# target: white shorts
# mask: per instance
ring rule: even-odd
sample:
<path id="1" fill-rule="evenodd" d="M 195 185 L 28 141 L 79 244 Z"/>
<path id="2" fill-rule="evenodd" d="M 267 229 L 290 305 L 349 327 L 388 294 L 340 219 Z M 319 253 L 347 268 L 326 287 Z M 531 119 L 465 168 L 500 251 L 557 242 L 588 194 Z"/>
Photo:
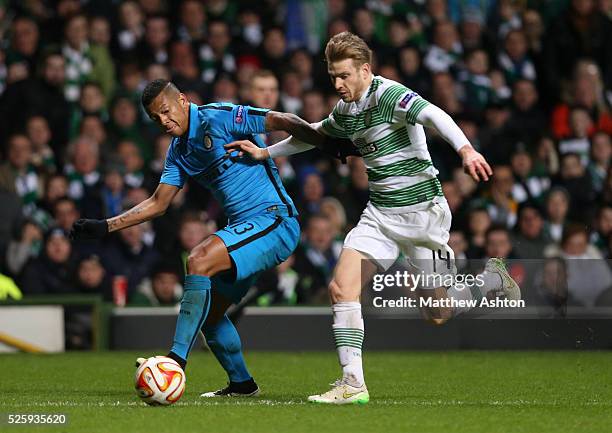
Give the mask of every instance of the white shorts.
<path id="1" fill-rule="evenodd" d="M 414 271 L 435 274 L 455 274 L 454 253 L 448 245 L 452 216 L 446 200 L 438 203 L 432 203 L 427 209 L 399 214 L 384 213 L 369 202 L 356 227 L 349 232 L 344 242 L 344 248 L 350 248 L 358 251 L 376 262 L 385 271 L 396 261 L 400 253 L 405 256 Z"/>

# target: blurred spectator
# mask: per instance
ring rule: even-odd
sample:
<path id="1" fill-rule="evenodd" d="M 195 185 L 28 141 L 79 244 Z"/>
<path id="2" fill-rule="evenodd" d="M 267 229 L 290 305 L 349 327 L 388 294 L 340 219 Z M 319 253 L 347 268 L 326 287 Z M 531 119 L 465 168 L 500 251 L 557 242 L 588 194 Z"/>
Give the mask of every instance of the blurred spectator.
<path id="1" fill-rule="evenodd" d="M 303 89 L 298 72 L 290 70 L 283 75 L 282 86 L 282 90 L 280 96 L 280 98 L 282 105 L 286 111 L 296 114 L 302 110 L 302 97 Z"/>
<path id="2" fill-rule="evenodd" d="M 432 73 L 445 72 L 454 72 L 454 66 L 460 60 L 463 50 L 454 24 L 449 21 L 437 23 L 434 30 L 433 43 L 429 49 L 424 59 L 423 63 Z"/>
<path id="3" fill-rule="evenodd" d="M 543 176 L 538 176 L 533 170 L 533 163 L 531 155 L 527 152 L 525 148 L 520 148 L 511 156 L 511 165 L 515 180 L 512 191 L 513 198 L 519 203 L 529 200 L 535 200 L 539 201 L 543 195 L 550 187 L 550 178 Z"/>
<path id="4" fill-rule="evenodd" d="M 6 261 L 6 267 L 12 276 L 18 277 L 27 262 L 38 257 L 42 249 L 43 233 L 43 229 L 35 220 L 31 219 L 25 221 L 20 230 L 17 238 L 10 241 L 7 248 Z"/>
<path id="5" fill-rule="evenodd" d="M 114 93 L 115 87 L 115 65 L 111 56 L 110 48 L 111 34 L 110 22 L 107 18 L 100 16 L 96 16 L 91 19 L 89 25 L 90 53 L 93 63 L 93 68 L 91 76 L 91 80 L 98 83 L 102 89 L 104 96 L 107 101 L 111 98 Z"/>
<path id="6" fill-rule="evenodd" d="M 527 38 L 523 31 L 519 30 L 511 30 L 506 34 L 504 42 L 504 51 L 499 54 L 498 62 L 505 74 L 506 82 L 511 86 L 517 81 L 521 79 L 533 81 L 536 79 L 536 70 L 534 65 L 528 54 L 528 43 Z"/>
<path id="7" fill-rule="evenodd" d="M 326 197 L 321 200 L 320 213 L 328 219 L 332 227 L 333 237 L 336 240 L 343 241 L 346 233 L 346 225 L 347 223 L 345 210 L 341 202 L 334 197 Z"/>
<path id="8" fill-rule="evenodd" d="M 265 32 L 262 47 L 263 50 L 261 54 L 262 63 L 263 67 L 272 71 L 280 71 L 286 68 L 287 63 L 286 52 L 286 42 L 283 30 L 277 27 L 270 27 Z"/>
<path id="9" fill-rule="evenodd" d="M 200 68 L 202 72 L 201 79 L 206 83 L 212 83 L 223 73 L 233 74 L 236 70 L 236 60 L 229 48 L 231 41 L 230 31 L 227 23 L 223 21 L 213 21 L 208 24 L 208 43 L 199 47 L 199 58 Z"/>
<path id="10" fill-rule="evenodd" d="M 185 42 L 198 44 L 205 40 L 206 34 L 206 15 L 203 3 L 198 0 L 184 0 L 180 6 L 180 24 L 177 29 L 176 32 L 178 39 Z"/>
<path id="11" fill-rule="evenodd" d="M 558 146 L 560 155 L 563 156 L 564 154 L 573 153 L 578 154 L 580 161 L 583 165 L 587 164 L 589 158 L 590 144 L 588 131 L 592 128 L 593 122 L 587 110 L 579 107 L 571 109 L 569 116 L 570 120 L 570 133 L 568 137 L 560 140 Z"/>
<path id="12" fill-rule="evenodd" d="M 304 221 L 308 220 L 310 216 L 319 212 L 322 199 L 324 198 L 325 189 L 322 176 L 313 166 L 307 166 L 302 169 L 299 176 L 302 189 L 301 188 L 302 207 L 299 211 L 301 219 Z"/>
<path id="13" fill-rule="evenodd" d="M 572 136 L 572 121 L 570 113 L 572 108 L 581 108 L 586 110 L 591 120 L 591 124 L 587 126 L 587 130 L 583 134 L 590 136 L 598 129 L 612 135 L 612 117 L 610 105 L 611 101 L 606 99 L 605 86 L 599 67 L 593 62 L 588 60 L 581 60 L 575 65 L 573 81 L 568 86 L 568 95 L 564 96 L 564 102 L 555 106 L 552 113 L 552 132 L 556 138 L 563 138 Z"/>
<path id="14" fill-rule="evenodd" d="M 514 83 L 512 96 L 513 106 L 511 115 L 507 125 L 507 133 L 518 142 L 528 143 L 540 134 L 547 124 L 545 116 L 538 104 L 538 93 L 534 83 L 527 80 L 519 80 Z"/>
<path id="15" fill-rule="evenodd" d="M 100 258 L 96 254 L 84 256 L 78 263 L 76 274 L 76 290 L 81 293 L 90 294 L 98 294 L 103 296 L 105 300 L 109 300 L 112 298 L 111 289 L 111 283 L 106 271 L 101 262 Z"/>
<path id="16" fill-rule="evenodd" d="M 255 283 L 257 288 L 260 293 L 256 300 L 257 306 L 280 305 L 294 305 L 298 303 L 306 302 L 311 291 L 312 279 L 306 278 L 301 278 L 294 268 L 295 260 L 295 255 L 291 255 L 287 260 L 273 269 L 263 272 Z"/>
<path id="17" fill-rule="evenodd" d="M 464 232 L 457 230 L 451 230 L 449 236 L 449 245 L 454 253 L 457 264 L 458 270 L 459 270 L 465 267 L 465 261 L 467 257 L 466 253 L 468 248 L 468 243 L 465 236 Z M 459 265 L 460 262 L 462 266 Z"/>
<path id="18" fill-rule="evenodd" d="M 279 87 L 277 78 L 270 70 L 260 70 L 255 72 L 250 79 L 249 86 L 248 99 L 252 106 L 270 109 L 277 109 L 279 98 Z"/>
<path id="19" fill-rule="evenodd" d="M 11 25 L 11 35 L 10 46 L 6 54 L 6 61 L 8 65 L 21 63 L 25 65 L 28 76 L 34 76 L 37 58 L 39 54 L 39 43 L 40 39 L 39 28 L 35 20 L 30 17 L 25 16 L 15 17 Z"/>
<path id="20" fill-rule="evenodd" d="M 44 195 L 37 205 L 38 208 L 51 214 L 53 210 L 56 201 L 68 195 L 68 179 L 62 174 L 57 173 L 50 176 L 46 179 L 44 190 Z"/>
<path id="21" fill-rule="evenodd" d="M 41 114 L 46 118 L 53 133 L 51 145 L 55 153 L 57 160 L 62 160 L 68 135 L 69 104 L 64 98 L 63 88 L 65 80 L 65 61 L 61 54 L 55 51 L 47 51 L 41 60 L 40 75 L 8 86 L 2 96 L 0 103 L 0 134 L 4 140 L 12 133 L 23 130 L 30 113 Z M 27 106 L 27 110 L 22 109 Z"/>
<path id="22" fill-rule="evenodd" d="M 38 115 L 34 115 L 27 120 L 26 127 L 26 134 L 32 144 L 32 154 L 30 162 L 38 171 L 48 175 L 53 173 L 57 170 L 57 166 L 54 153 L 50 145 L 52 134 L 47 121 L 43 116 Z"/>
<path id="23" fill-rule="evenodd" d="M 88 137 L 82 136 L 75 139 L 69 146 L 68 153 L 70 163 L 65 166 L 65 173 L 69 181 L 69 185 L 68 196 L 75 200 L 83 200 L 89 198 L 89 196 L 95 196 L 100 184 L 101 176 L 98 170 L 99 162 L 99 145 Z M 89 218 L 93 215 L 85 215 Z"/>
<path id="24" fill-rule="evenodd" d="M 119 27 L 116 33 L 116 42 L 115 40 L 116 50 L 120 53 L 119 57 L 126 60 L 128 57 L 127 53 L 134 52 L 144 35 L 144 15 L 138 2 L 130 0 L 121 3 L 118 7 L 119 23 Z"/>
<path id="25" fill-rule="evenodd" d="M 590 176 L 593 188 L 597 193 L 601 193 L 603 189 L 605 180 L 610 166 L 610 161 L 612 157 L 612 141 L 610 135 L 603 132 L 599 132 L 592 136 L 590 153 L 591 155 L 590 161 L 587 167 L 587 170 Z"/>
<path id="26" fill-rule="evenodd" d="M 146 245 L 144 241 L 145 228 L 141 224 L 129 227 L 120 231 L 117 236 L 107 247 L 103 256 L 103 263 L 108 272 L 111 277 L 118 276 L 126 276 L 128 285 L 128 300 L 136 291 L 138 286 L 150 273 L 153 269 L 154 265 L 159 259 L 159 253 L 151 247 Z"/>
<path id="27" fill-rule="evenodd" d="M 552 241 L 546 235 L 544 228 L 544 220 L 540 208 L 535 203 L 527 201 L 520 205 L 518 212 L 518 222 L 512 240 L 514 250 L 517 256 L 522 259 L 537 259 L 543 257 L 544 248 Z"/>
<path id="28" fill-rule="evenodd" d="M 67 232 L 69 232 L 75 222 L 80 218 L 80 214 L 75 202 L 71 199 L 67 197 L 61 197 L 54 201 L 53 210 L 53 216 L 57 226 Z"/>
<path id="29" fill-rule="evenodd" d="M 487 231 L 485 237 L 485 245 L 484 249 L 486 258 L 494 257 L 507 259 L 510 258 L 514 258 L 513 253 L 513 247 L 509 231 L 505 226 L 492 225 Z"/>
<path id="30" fill-rule="evenodd" d="M 111 113 L 111 125 L 109 131 L 111 142 L 118 143 L 122 140 L 132 140 L 138 147 L 142 156 L 146 162 L 150 161 L 152 154 L 152 149 L 145 138 L 144 133 L 138 121 L 138 109 L 133 101 L 126 97 L 119 97 L 114 101 Z"/>
<path id="31" fill-rule="evenodd" d="M 183 289 L 180 283 L 180 279 L 179 274 L 175 268 L 168 266 L 165 262 L 161 262 L 153 267 L 152 273 L 150 277 L 141 282 L 137 289 L 137 291 L 130 300 L 130 305 L 155 306 L 178 306 L 182 297 Z"/>
<path id="32" fill-rule="evenodd" d="M 9 138 L 6 161 L 0 164 L 0 189 L 17 194 L 20 198 L 26 212 L 32 212 L 35 206 L 36 201 L 42 196 L 42 191 L 44 179 L 40 177 L 30 162 L 32 157 L 32 144 L 26 135 L 14 135 Z"/>
<path id="33" fill-rule="evenodd" d="M 306 296 L 311 300 L 317 300 L 321 301 L 326 294 L 326 288 L 327 284 L 331 278 L 333 269 L 339 257 L 343 244 L 339 241 L 334 241 L 334 231 L 331 223 L 324 215 L 316 214 L 309 218 L 304 231 L 304 239 L 303 243 L 299 245 L 295 253 L 295 268 L 300 276 L 300 279 L 309 278 L 315 281 L 310 285 L 310 292 Z"/>
<path id="34" fill-rule="evenodd" d="M 612 286 L 612 272 L 598 249 L 588 243 L 588 233 L 582 225 L 570 224 L 564 230 L 560 249 L 555 245 L 550 246 L 545 252 L 546 257 L 560 256 L 566 260 L 568 273 L 568 292 L 580 305 L 592 307 L 600 294 Z"/>
<path id="35" fill-rule="evenodd" d="M 509 228 L 513 227 L 516 223 L 518 204 L 512 195 L 514 181 L 512 171 L 509 166 L 497 166 L 493 168 L 495 174 L 490 182 L 489 194 L 485 198 L 484 203 L 491 217 L 493 224 L 498 224 L 503 225 Z"/>
<path id="36" fill-rule="evenodd" d="M 486 241 L 486 234 L 492 224 L 490 215 L 485 208 L 476 207 L 470 211 L 468 219 L 468 235 L 469 233 L 468 243 L 469 247 L 466 253 L 469 258 L 482 258 L 484 254 L 484 250 Z"/>
<path id="37" fill-rule="evenodd" d="M 564 14 L 556 19 L 551 25 L 546 34 L 544 46 L 545 84 L 552 99 L 559 95 L 562 82 L 569 79 L 577 61 L 582 58 L 591 58 L 596 62 L 603 72 L 603 77 L 608 77 L 606 83 L 607 87 L 612 84 L 610 76 L 612 63 L 612 59 L 609 55 L 609 48 L 612 44 L 612 22 L 597 10 L 595 0 L 571 0 L 570 7 L 565 10 Z"/>
<path id="38" fill-rule="evenodd" d="M 143 37 L 136 48 L 141 65 L 147 65 L 152 63 L 167 64 L 169 59 L 168 45 L 171 37 L 168 20 L 164 15 L 151 15 L 146 17 L 145 26 L 145 33 Z"/>
<path id="39" fill-rule="evenodd" d="M 106 109 L 106 104 L 102 90 L 102 89 L 96 82 L 88 82 L 82 84 L 78 104 L 73 109 L 70 120 L 70 137 L 73 138 L 79 135 L 79 131 L 81 127 L 81 123 L 84 117 L 92 115 L 98 117 L 104 121 L 108 121 L 108 113 Z"/>
<path id="40" fill-rule="evenodd" d="M 432 102 L 452 116 L 460 113 L 464 110 L 459 99 L 456 84 L 451 74 L 446 72 L 433 75 L 432 80 Z"/>
<path id="41" fill-rule="evenodd" d="M 466 60 L 466 70 L 460 74 L 461 80 L 464 90 L 464 104 L 466 109 L 472 111 L 479 112 L 483 110 L 493 98 L 493 91 L 491 85 L 491 81 L 487 74 L 489 67 L 489 63 L 487 53 L 483 50 L 474 50 L 467 55 Z"/>
<path id="42" fill-rule="evenodd" d="M 566 313 L 566 309 L 568 302 L 568 273 L 566 261 L 559 257 L 544 260 L 540 270 L 538 270 L 534 279 L 533 289 L 526 292 L 525 295 L 527 305 L 537 305 L 540 316 L 547 317 L 564 317 Z"/>
<path id="43" fill-rule="evenodd" d="M 104 175 L 104 185 L 102 186 L 101 193 L 104 218 L 109 218 L 120 214 L 123 209 L 123 204 L 126 194 L 126 190 L 124 180 L 125 170 L 121 164 L 109 164 L 106 169 Z"/>
<path id="44" fill-rule="evenodd" d="M 560 242 L 567 223 L 567 216 L 570 204 L 570 197 L 567 191 L 560 187 L 555 187 L 550 190 L 547 196 L 546 203 L 546 209 L 547 219 L 545 223 L 545 229 L 546 235 L 550 237 L 555 242 Z"/>
<path id="45" fill-rule="evenodd" d="M 610 253 L 609 246 L 612 230 L 612 207 L 607 205 L 598 209 L 594 225 L 594 230 L 591 234 L 590 239 L 590 243 L 598 247 L 603 256 L 608 259 L 612 258 Z"/>
<path id="46" fill-rule="evenodd" d="M 72 281 L 75 267 L 75 261 L 72 252 L 72 247 L 66 232 L 61 228 L 52 229 L 45 235 L 44 248 L 40 257 L 31 259 L 26 265 L 21 277 L 19 286 L 21 287 L 24 294 L 52 294 L 69 293 L 74 292 L 75 288 Z"/>
<path id="47" fill-rule="evenodd" d="M 87 29 L 88 24 L 86 15 L 77 14 L 70 17 L 66 22 L 64 33 L 64 42 L 62 46 L 62 51 L 65 61 L 66 79 L 64 89 L 66 101 L 75 102 L 79 99 L 82 84 L 90 79 L 92 75 L 94 66 L 89 44 L 87 39 L 88 35 Z"/>
<path id="48" fill-rule="evenodd" d="M 410 47 L 404 47 L 399 52 L 398 63 L 401 82 L 409 88 L 417 92 L 426 99 L 428 99 L 431 91 L 430 77 L 427 70 L 422 66 L 420 53 L 416 48 Z"/>
<path id="49" fill-rule="evenodd" d="M 595 195 L 590 178 L 581 162 L 579 154 L 574 153 L 569 153 L 562 157 L 560 175 L 555 183 L 565 189 L 572 198 L 572 204 L 568 216 L 572 220 L 585 222 L 589 221 L 594 209 L 589 205 L 594 201 Z"/>
<path id="50" fill-rule="evenodd" d="M 124 169 L 124 182 L 127 188 L 144 188 L 151 192 L 153 191 L 156 186 L 153 182 L 150 174 L 146 166 L 139 147 L 133 141 L 127 140 L 122 140 L 117 147 L 117 153 L 120 159 Z"/>

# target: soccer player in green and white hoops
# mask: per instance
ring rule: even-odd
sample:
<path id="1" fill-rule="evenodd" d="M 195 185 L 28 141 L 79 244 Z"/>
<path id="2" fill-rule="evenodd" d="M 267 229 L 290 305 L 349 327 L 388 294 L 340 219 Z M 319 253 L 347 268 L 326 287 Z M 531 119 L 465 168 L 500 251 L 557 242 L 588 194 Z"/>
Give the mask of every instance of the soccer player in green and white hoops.
<path id="1" fill-rule="evenodd" d="M 481 154 L 474 150 L 461 130 L 446 113 L 401 84 L 380 76 L 373 76 L 371 69 L 371 51 L 363 40 L 348 31 L 331 38 L 326 47 L 325 54 L 331 80 L 341 99 L 327 119 L 313 126 L 320 132 L 334 137 L 350 139 L 363 157 L 369 178 L 370 200 L 357 225 L 347 236 L 329 288 L 333 314 L 333 332 L 343 376 L 334 383 L 331 390 L 308 398 L 312 402 L 335 404 L 366 403 L 369 399 L 362 367 L 362 346 L 364 331 L 360 300 L 361 291 L 379 269 L 386 270 L 401 253 L 416 266 L 416 270 L 429 275 L 455 274 L 454 255 L 448 244 L 451 214 L 427 148 L 423 126 L 432 127 L 460 154 L 465 171 L 477 181 L 488 180 L 492 170 Z M 494 296 L 514 300 L 520 299 L 520 289 L 509 275 L 501 259 L 490 259 L 481 275 L 483 284 L 465 287 L 433 287 L 424 285 L 419 288 L 421 296 L 438 299 L 471 300 Z M 225 146 L 256 159 L 292 154 L 311 149 L 312 145 L 290 138 L 264 149 L 244 140 Z M 438 325 L 470 308 L 426 308 L 423 315 Z"/>

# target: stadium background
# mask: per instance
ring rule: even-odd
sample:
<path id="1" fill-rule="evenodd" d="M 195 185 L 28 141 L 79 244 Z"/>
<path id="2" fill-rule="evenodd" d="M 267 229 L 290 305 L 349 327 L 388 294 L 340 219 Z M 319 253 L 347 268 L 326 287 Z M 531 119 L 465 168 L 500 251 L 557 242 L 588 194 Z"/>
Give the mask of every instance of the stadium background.
<path id="1" fill-rule="evenodd" d="M 489 183 L 477 185 L 463 174 L 454 150 L 428 129 L 428 145 L 454 217 L 450 243 L 458 258 L 477 259 L 496 256 L 525 261 L 560 256 L 549 263 L 553 272 L 568 271 L 564 289 L 527 289 L 523 295 L 530 301 L 551 306 L 554 314 L 563 315 L 565 306 L 603 307 L 612 305 L 612 276 L 608 264 L 612 226 L 612 171 L 609 166 L 612 149 L 612 2 L 605 0 L 508 1 L 274 0 L 255 2 L 223 0 L 56 1 L 0 1 L 0 274 L 0 298 L 10 303 L 45 300 L 45 295 L 66 306 L 66 348 L 91 348 L 92 306 L 83 296 L 98 305 L 122 304 L 112 293 L 127 284 L 127 306 L 175 306 L 180 299 L 184 263 L 189 250 L 225 222 L 222 211 L 206 190 L 190 182 L 163 217 L 110 236 L 105 242 L 69 242 L 66 233 L 78 217 L 108 218 L 148 197 L 158 181 L 169 137 L 160 134 L 139 105 L 140 92 L 149 80 L 168 77 L 197 104 L 221 101 L 250 104 L 295 113 L 312 123 L 323 119 L 338 101 L 327 76 L 322 51 L 328 37 L 349 29 L 367 41 L 375 55 L 374 72 L 405 84 L 452 115 L 473 144 L 494 165 L 495 175 Z M 250 305 L 327 305 L 326 286 L 338 257 L 344 235 L 355 225 L 368 198 L 367 177 L 362 160 L 351 157 L 346 166 L 315 151 L 276 160 L 283 180 L 299 210 L 303 234 L 300 246 L 288 262 L 261 276 L 256 291 L 249 295 Z M 595 271 L 576 268 L 574 258 L 591 258 Z M 273 134 L 266 138 L 272 144 L 284 136 Z"/>

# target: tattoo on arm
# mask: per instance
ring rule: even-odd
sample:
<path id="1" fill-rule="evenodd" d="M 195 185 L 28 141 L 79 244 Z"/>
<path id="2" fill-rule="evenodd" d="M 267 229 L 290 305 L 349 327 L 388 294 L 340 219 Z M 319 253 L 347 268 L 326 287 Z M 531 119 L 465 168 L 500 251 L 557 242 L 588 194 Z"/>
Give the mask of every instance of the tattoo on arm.
<path id="1" fill-rule="evenodd" d="M 156 215 L 153 204 L 149 198 L 129 210 L 117 216 L 107 220 L 108 224 L 109 232 L 111 232 L 119 230 L 141 223 L 150 219 Z"/>

